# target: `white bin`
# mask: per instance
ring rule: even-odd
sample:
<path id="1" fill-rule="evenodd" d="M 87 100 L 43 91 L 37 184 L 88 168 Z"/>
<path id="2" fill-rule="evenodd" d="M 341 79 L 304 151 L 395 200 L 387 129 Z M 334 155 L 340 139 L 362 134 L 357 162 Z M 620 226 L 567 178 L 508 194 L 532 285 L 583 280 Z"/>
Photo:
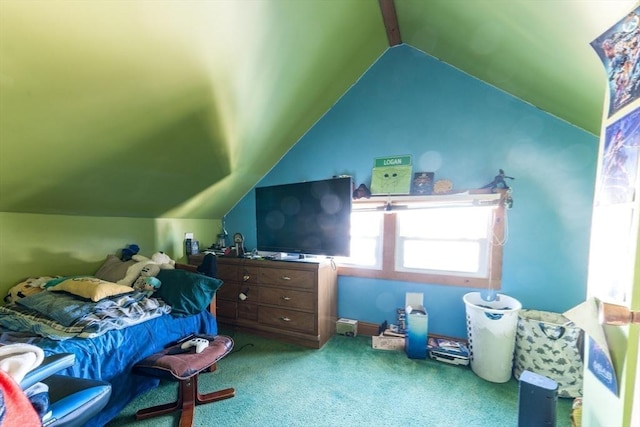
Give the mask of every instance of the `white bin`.
<path id="1" fill-rule="evenodd" d="M 466 308 L 467 328 L 471 367 L 475 374 L 488 381 L 499 383 L 507 382 L 511 378 L 517 325 L 518 321 L 518 313 L 522 306 L 519 301 L 503 294 L 497 294 L 494 301 L 485 301 L 481 296 L 480 292 L 471 292 L 463 296 Z"/>

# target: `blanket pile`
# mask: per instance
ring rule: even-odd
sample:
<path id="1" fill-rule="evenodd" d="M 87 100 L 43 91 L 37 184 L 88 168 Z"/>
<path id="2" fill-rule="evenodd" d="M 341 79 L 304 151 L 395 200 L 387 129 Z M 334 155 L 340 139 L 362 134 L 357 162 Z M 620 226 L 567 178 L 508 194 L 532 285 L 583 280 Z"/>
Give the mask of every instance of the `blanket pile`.
<path id="1" fill-rule="evenodd" d="M 29 397 L 22 389 L 19 384 L 24 378 L 27 373 L 41 364 L 44 358 L 44 351 L 36 346 L 18 343 L 20 344 L 0 345 L 0 426 L 36 426 L 41 425 L 41 418 Z M 40 392 L 40 388 L 35 386 Z"/>
<path id="2" fill-rule="evenodd" d="M 84 338 L 94 338 L 114 329 L 121 329 L 171 312 L 171 307 L 161 300 L 154 298 L 148 298 L 144 292 L 136 291 L 103 299 L 97 302 L 78 298 L 67 293 L 46 291 L 23 298 L 16 303 L 0 306 L 0 327 L 7 330 L 32 334 L 56 340 L 63 340 L 75 337 Z"/>

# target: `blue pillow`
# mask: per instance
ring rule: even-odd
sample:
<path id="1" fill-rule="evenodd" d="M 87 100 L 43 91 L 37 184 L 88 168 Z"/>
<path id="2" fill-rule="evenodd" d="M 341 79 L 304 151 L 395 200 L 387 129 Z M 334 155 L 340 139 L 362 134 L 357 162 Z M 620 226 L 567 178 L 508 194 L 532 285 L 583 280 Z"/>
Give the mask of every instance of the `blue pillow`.
<path id="1" fill-rule="evenodd" d="M 180 269 L 174 269 L 170 270 L 160 270 L 156 277 L 160 280 L 161 286 L 153 296 L 159 297 L 172 307 L 172 315 L 180 317 L 196 314 L 208 309 L 209 306 L 217 290 L 223 283 L 221 279 L 214 278 Z"/>

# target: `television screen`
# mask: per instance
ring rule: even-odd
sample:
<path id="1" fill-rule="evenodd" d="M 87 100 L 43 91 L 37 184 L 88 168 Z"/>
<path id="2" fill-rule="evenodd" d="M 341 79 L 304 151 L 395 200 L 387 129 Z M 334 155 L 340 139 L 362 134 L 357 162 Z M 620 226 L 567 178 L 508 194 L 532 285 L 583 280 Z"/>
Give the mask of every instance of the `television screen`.
<path id="1" fill-rule="evenodd" d="M 257 249 L 261 251 L 332 256 L 350 256 L 350 221 L 352 194 L 353 190 L 351 177 L 348 177 L 256 188 Z"/>

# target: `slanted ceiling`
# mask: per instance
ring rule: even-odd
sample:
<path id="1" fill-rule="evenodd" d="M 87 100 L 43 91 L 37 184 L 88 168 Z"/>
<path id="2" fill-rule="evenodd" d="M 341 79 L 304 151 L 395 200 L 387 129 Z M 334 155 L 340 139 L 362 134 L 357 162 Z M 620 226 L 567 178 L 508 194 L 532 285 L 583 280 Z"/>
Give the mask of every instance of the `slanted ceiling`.
<path id="1" fill-rule="evenodd" d="M 0 5 L 0 211 L 95 216 L 221 218 L 389 47 L 388 32 L 377 0 L 192 0 L 77 1 L 73 0 L 1 0 Z M 636 1 L 422 0 L 395 0 L 398 39 L 589 132 L 599 134 L 604 93 L 604 70 L 588 44 L 633 8 Z"/>

